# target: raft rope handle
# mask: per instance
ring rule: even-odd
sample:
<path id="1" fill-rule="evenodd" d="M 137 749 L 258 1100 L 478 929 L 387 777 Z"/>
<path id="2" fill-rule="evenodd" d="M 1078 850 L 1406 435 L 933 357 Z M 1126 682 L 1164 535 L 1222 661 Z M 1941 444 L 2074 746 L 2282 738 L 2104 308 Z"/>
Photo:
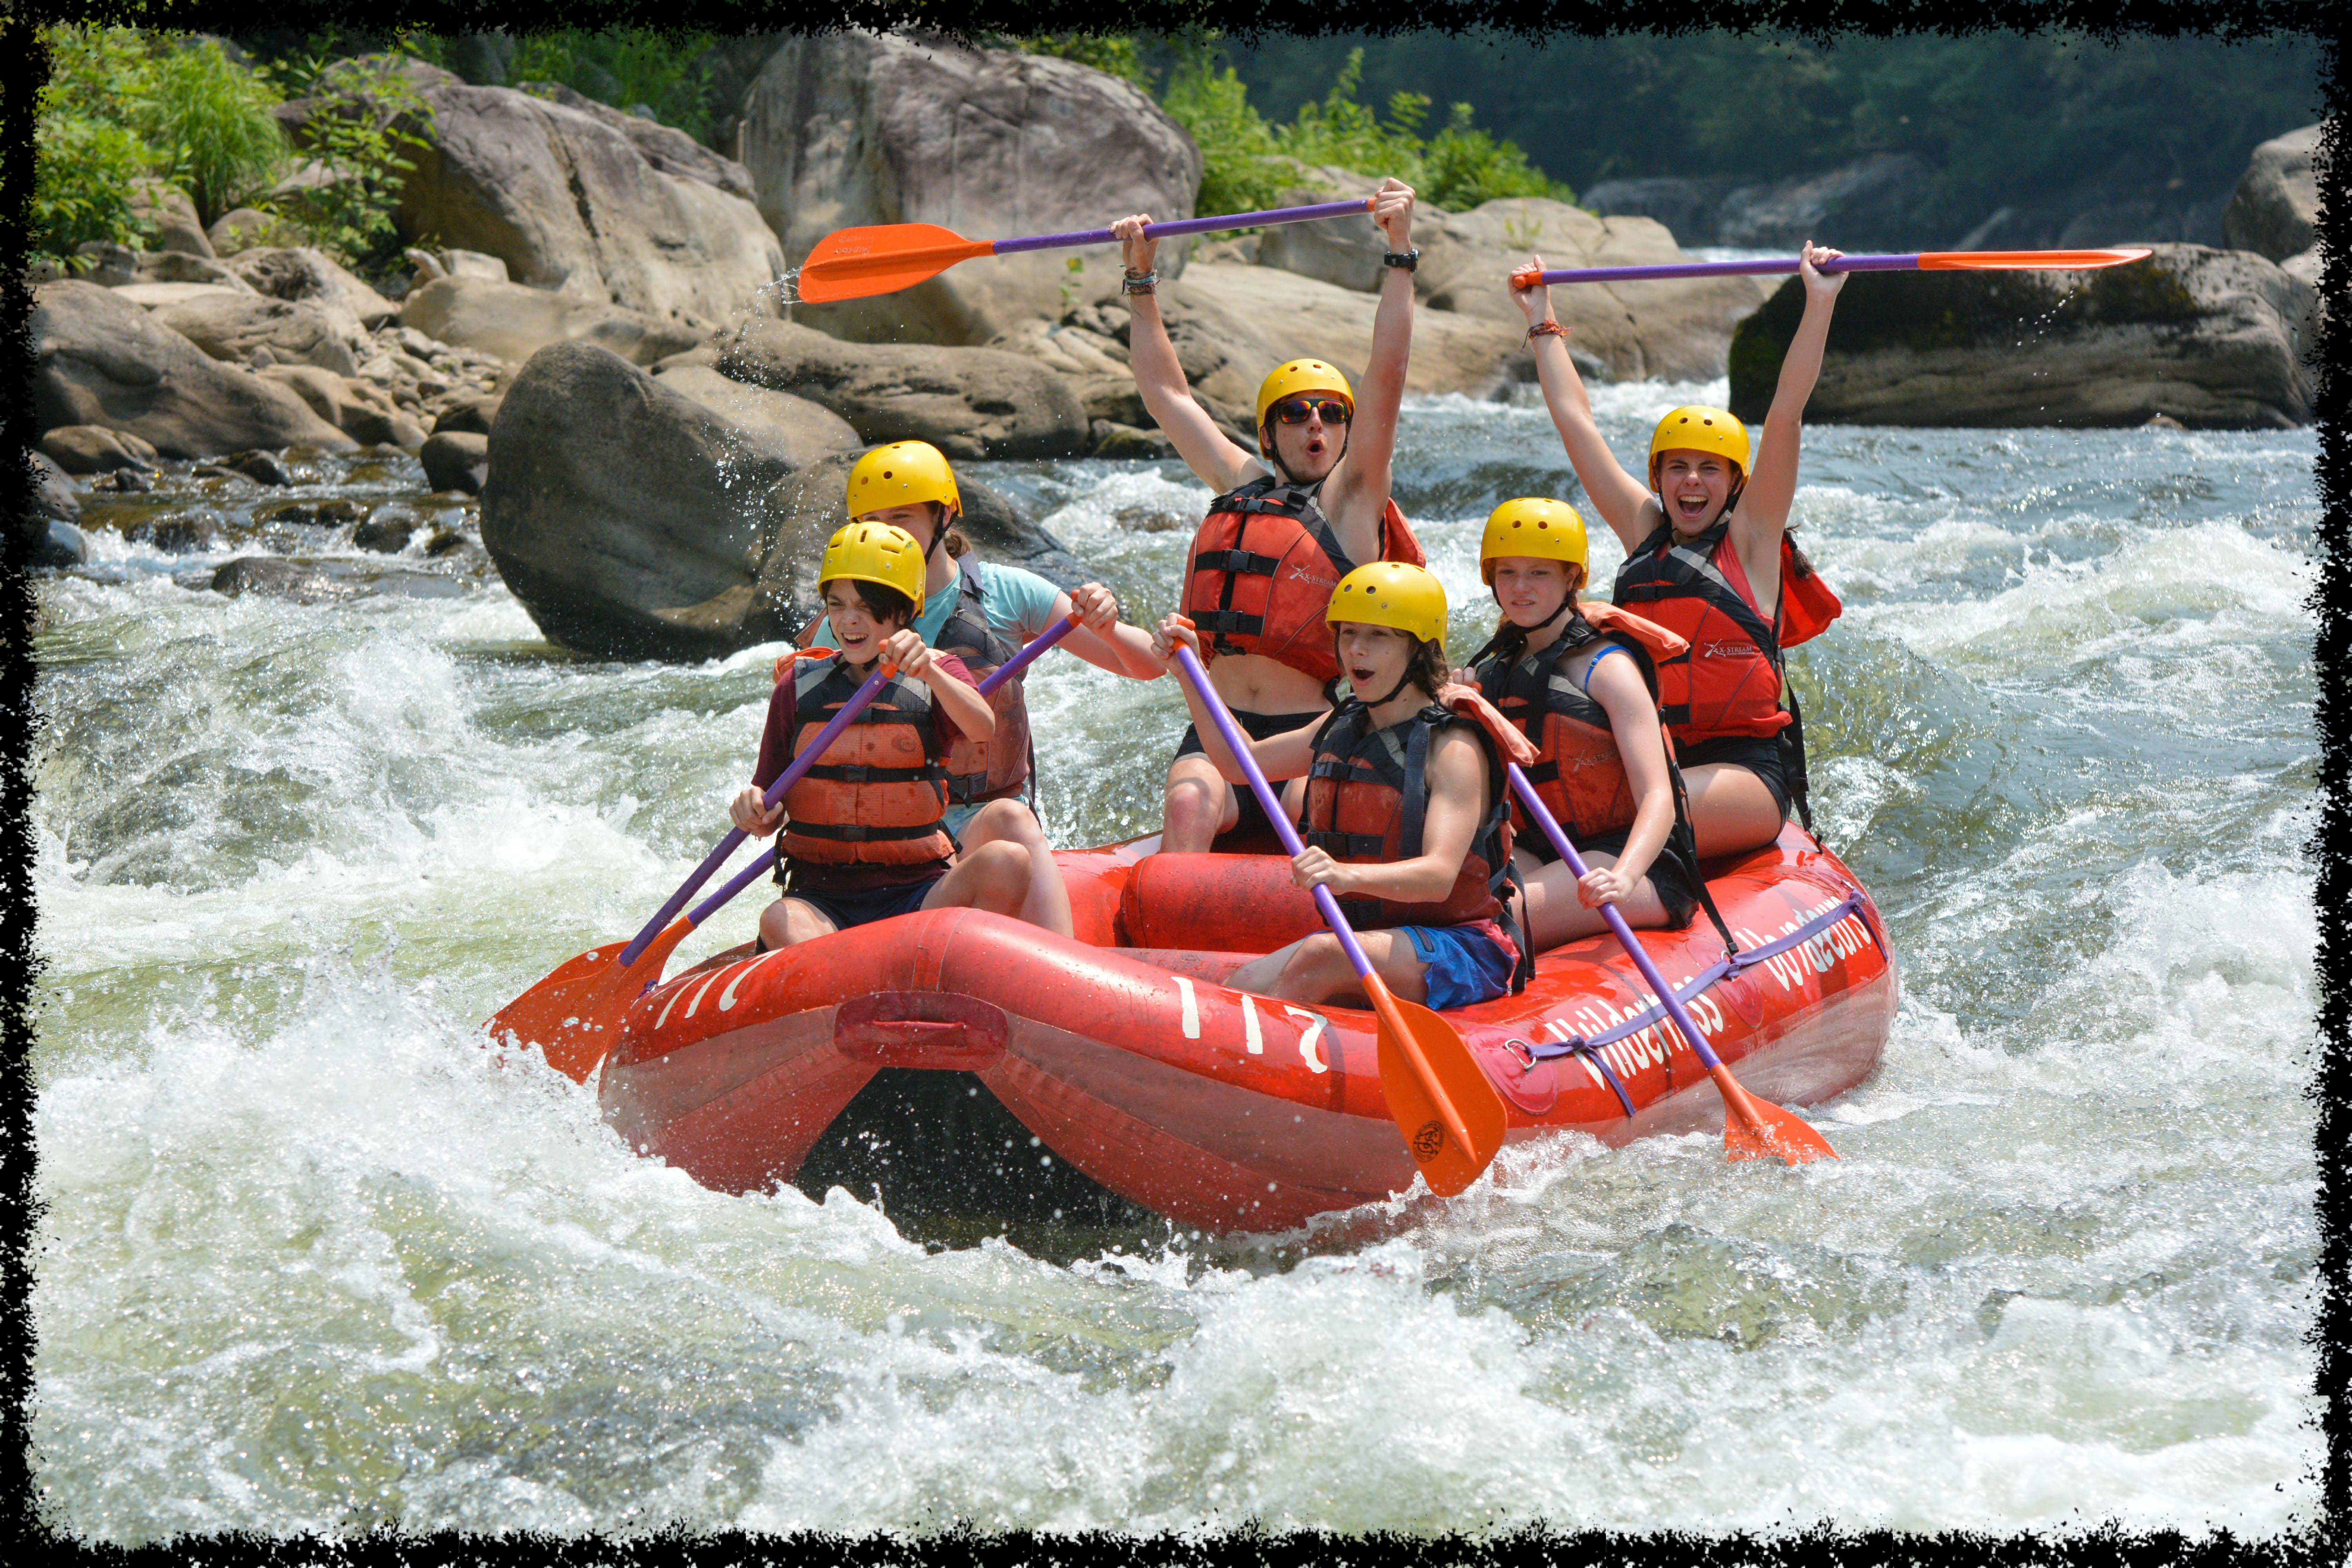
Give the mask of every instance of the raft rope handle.
<path id="1" fill-rule="evenodd" d="M 1779 938 L 1717 963 L 1675 993 L 1677 1001 L 1686 1003 L 1721 981 L 1809 942 L 1852 913 L 1858 916 L 1883 956 L 1886 951 L 1866 913 L 1863 894 L 1855 889 L 1835 905 Z M 1661 1005 L 1654 1001 L 1602 1033 L 1589 1037 L 1572 1035 L 1563 1041 L 1532 1041 L 1528 1052 L 1538 1060 L 1557 1058 L 1574 1054 L 1600 1062 L 1596 1051 L 1652 1026 L 1664 1016 Z M 1631 1117 L 1632 1106 L 1604 1064 L 1602 1068 Z"/>

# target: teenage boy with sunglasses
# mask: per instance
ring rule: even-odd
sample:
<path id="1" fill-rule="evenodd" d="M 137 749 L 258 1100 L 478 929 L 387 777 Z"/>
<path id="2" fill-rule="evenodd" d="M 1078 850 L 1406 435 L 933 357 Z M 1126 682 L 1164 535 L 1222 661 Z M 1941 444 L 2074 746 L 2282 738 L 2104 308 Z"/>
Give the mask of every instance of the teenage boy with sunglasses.
<path id="1" fill-rule="evenodd" d="M 1322 717 L 1338 668 L 1325 613 L 1336 584 L 1360 564 L 1382 559 L 1423 565 L 1424 554 L 1390 495 L 1392 452 L 1410 353 L 1416 252 L 1408 238 L 1415 194 L 1391 177 L 1374 192 L 1371 215 L 1390 247 L 1360 401 L 1338 370 L 1318 359 L 1292 360 L 1267 375 L 1257 398 L 1258 454 L 1248 453 L 1226 437 L 1193 397 L 1156 303 L 1155 241 L 1142 237 L 1149 215 L 1129 216 L 1112 226 L 1124 246 L 1131 363 L 1144 405 L 1196 476 L 1216 495 L 1191 551 L 1181 608 L 1200 632 L 1210 679 L 1245 731 L 1256 739 L 1292 731 Z M 1209 851 L 1223 835 L 1271 832 L 1250 791 L 1231 786 L 1204 752 L 1196 729 L 1188 729 L 1166 779 L 1162 850 Z"/>

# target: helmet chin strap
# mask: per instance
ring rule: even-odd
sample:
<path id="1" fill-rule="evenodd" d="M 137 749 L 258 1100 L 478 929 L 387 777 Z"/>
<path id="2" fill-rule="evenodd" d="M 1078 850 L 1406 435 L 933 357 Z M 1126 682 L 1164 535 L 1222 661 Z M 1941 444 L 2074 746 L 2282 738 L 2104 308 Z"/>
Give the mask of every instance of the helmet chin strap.
<path id="1" fill-rule="evenodd" d="M 1413 667 L 1413 658 L 1409 656 L 1404 671 L 1388 692 L 1380 698 L 1364 701 L 1367 709 L 1376 709 L 1395 699 L 1411 681 Z M 1334 631 L 1334 659 L 1345 669 L 1345 664 L 1339 656 L 1339 635 Z M 1416 640 L 1415 656 L 1419 652 L 1420 639 Z M 1349 683 L 1352 690 L 1352 677 Z"/>
<path id="2" fill-rule="evenodd" d="M 1261 426 L 1263 454 L 1287 485 L 1318 487 L 1329 478 L 1329 470 L 1320 479 L 1302 480 L 1294 476 L 1280 454 L 1278 442 L 1274 434 L 1273 427 Z M 1349 422 L 1349 435 L 1342 440 L 1341 447 L 1333 461 L 1333 471 L 1344 458 L 1352 436 L 1352 417 Z"/>

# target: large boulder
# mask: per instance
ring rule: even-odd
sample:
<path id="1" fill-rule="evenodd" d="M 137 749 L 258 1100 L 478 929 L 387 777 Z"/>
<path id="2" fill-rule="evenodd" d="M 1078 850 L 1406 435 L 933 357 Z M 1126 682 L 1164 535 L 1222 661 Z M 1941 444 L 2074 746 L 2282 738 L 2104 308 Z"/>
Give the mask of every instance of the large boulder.
<path id="1" fill-rule="evenodd" d="M 667 384 L 676 370 L 657 378 L 593 344 L 551 345 L 523 367 L 504 399 L 488 437 L 488 479 L 482 494 L 481 538 L 510 589 L 551 639 L 578 650 L 613 658 L 704 658 L 796 634 L 810 617 L 815 570 L 829 534 L 845 521 L 845 476 L 856 453 L 845 450 L 800 468 L 775 433 L 740 423 Z M 1001 495 L 969 474 L 961 478 L 970 535 L 994 558 L 1019 561 L 1070 584 L 1077 564 Z"/>
<path id="2" fill-rule="evenodd" d="M 315 415 L 295 392 L 241 369 L 214 361 L 184 338 L 152 321 L 148 312 L 100 287 L 76 280 L 60 280 L 37 288 L 30 326 L 35 355 L 34 392 L 37 419 L 41 428 L 95 424 L 140 436 L 164 457 L 186 458 L 253 448 L 273 448 L 301 443 L 345 451 L 357 444 Z"/>
<path id="3" fill-rule="evenodd" d="M 654 170 L 668 176 L 695 180 L 749 203 L 756 200 L 751 175 L 743 164 L 720 155 L 681 131 L 637 114 L 624 112 L 560 83 L 529 83 L 528 91 L 597 120 L 629 140 Z"/>
<path id="4" fill-rule="evenodd" d="M 966 47 L 945 40 L 846 30 L 792 37 L 771 58 L 744 102 L 740 144 L 764 214 L 795 268 L 827 232 L 850 226 L 929 222 L 983 240 L 1101 228 L 1131 211 L 1164 219 L 1192 216 L 1202 158 L 1189 136 L 1136 86 L 1063 58 Z M 1113 296 L 1120 270 L 1116 250 L 1107 247 L 1000 258 L 954 268 L 916 287 L 874 300 L 793 308 L 793 319 L 845 338 L 970 346 L 982 343 L 1024 318 L 1057 317 L 1073 303 Z M 1181 268 L 1180 249 L 1163 248 L 1163 277 Z"/>
<path id="5" fill-rule="evenodd" d="M 158 252 L 180 253 L 208 259 L 215 256 L 215 250 L 190 197 L 179 189 L 152 180 L 142 183 L 132 199 L 132 216 L 152 225 L 156 232 L 152 248 Z"/>
<path id="6" fill-rule="evenodd" d="M 1944 426 L 2137 426 L 2161 414 L 2193 428 L 2277 428 L 2309 421 L 2315 389 L 2308 360 L 2317 299 L 2309 285 L 2252 253 L 2164 244 L 2146 261 L 2091 273 L 1981 272 L 1859 273 L 1845 285 L 1831 329 L 1822 376 L 1806 409 L 1810 421 Z M 1801 281 L 1792 278 L 1737 332 L 1730 359 L 1730 409 L 1751 424 L 1763 419 L 1803 305 Z"/>
<path id="7" fill-rule="evenodd" d="M 124 469 L 151 469 L 158 455 L 153 447 L 136 436 L 97 426 L 64 426 L 45 431 L 37 447 L 63 474 L 89 475 Z"/>
<path id="8" fill-rule="evenodd" d="M 343 377 L 355 374 L 360 364 L 351 342 L 338 331 L 335 321 L 324 310 L 303 301 L 277 299 L 257 293 L 238 294 L 217 291 L 156 307 L 152 319 L 184 337 L 216 360 L 243 363 L 253 359 L 257 349 L 268 351 L 268 363 L 310 365 Z"/>
<path id="9" fill-rule="evenodd" d="M 1823 173 L 1740 187 L 1727 194 L 1717 212 L 1717 243 L 1730 247 L 1796 248 L 1808 239 L 1850 251 L 1916 248 L 1918 234 L 1935 202 L 1934 172 L 1910 153 L 1881 153 Z"/>
<path id="10" fill-rule="evenodd" d="M 225 263 L 228 269 L 257 292 L 276 299 L 305 302 L 325 311 L 349 341 L 353 341 L 397 315 L 398 308 L 353 274 L 314 247 L 254 247 L 238 252 Z"/>
<path id="11" fill-rule="evenodd" d="M 403 191 L 396 218 L 403 234 L 497 256 L 517 282 L 706 331 L 744 311 L 773 310 L 772 286 L 783 268 L 783 255 L 755 205 L 726 187 L 743 184 L 720 160 L 694 158 L 655 127 L 617 127 L 598 114 L 507 88 L 441 84 L 424 90 L 434 115 Z M 640 143 L 652 145 L 658 167 Z"/>
<path id="12" fill-rule="evenodd" d="M 444 343 L 473 350 L 520 365 L 549 344 L 583 340 L 593 342 L 644 366 L 696 345 L 706 335 L 698 325 L 623 308 L 603 300 L 474 276 L 444 276 L 410 293 L 402 305 L 400 323 Z"/>
<path id="13" fill-rule="evenodd" d="M 504 398 L 488 438 L 488 477 L 482 493 L 481 539 L 508 585 L 551 640 L 582 651 L 616 658 L 711 658 L 782 631 L 746 631 L 757 567 L 773 530 L 767 495 L 794 467 L 777 442 L 735 425 L 603 347 L 563 342 L 541 350 L 523 366 Z"/>
<path id="14" fill-rule="evenodd" d="M 1579 205 L 1598 216 L 1647 217 L 1664 226 L 1680 245 L 1716 245 L 1718 210 L 1725 197 L 1740 183 L 1728 177 L 1653 176 L 1602 181 L 1582 191 Z"/>
<path id="15" fill-rule="evenodd" d="M 798 324 L 767 321 L 747 322 L 720 342 L 718 369 L 732 379 L 795 395 L 821 405 L 847 421 L 868 445 L 907 438 L 928 440 L 954 458 L 1058 458 L 1080 455 L 1088 449 L 1088 417 L 1071 387 L 1053 372 L 1015 353 L 992 349 L 846 342 Z"/>
<path id="16" fill-rule="evenodd" d="M 667 363 L 654 373 L 662 384 L 697 401 L 738 426 L 766 437 L 796 466 L 809 466 L 838 453 L 860 451 L 866 445 L 849 423 L 821 405 L 790 394 L 736 381 L 706 365 Z"/>
<path id="17" fill-rule="evenodd" d="M 1508 276 L 1538 254 L 1548 268 L 1660 265 L 1689 260 L 1670 231 L 1654 219 L 1636 216 L 1599 217 L 1567 204 L 1542 198 L 1504 198 L 1442 218 L 1425 249 L 1416 279 L 1428 304 L 1525 331 L 1525 320 L 1508 288 Z M 1725 372 L 1733 329 L 1769 291 L 1752 278 L 1704 278 L 1565 287 L 1551 291 L 1554 314 L 1570 331 L 1572 349 L 1599 362 L 1614 379 L 1710 379 Z M 1532 363 L 1523 346 L 1517 353 L 1529 375 Z"/>
<path id="18" fill-rule="evenodd" d="M 2315 123 L 2258 145 L 2224 212 L 2222 221 L 2226 244 L 2231 248 L 2253 251 L 2275 262 L 2283 262 L 2315 247 L 2318 204 L 2315 159 L 2319 153 L 2320 126 Z"/>
<path id="19" fill-rule="evenodd" d="M 1378 296 L 1265 267 L 1215 263 L 1195 265 L 1178 287 L 1161 293 L 1171 334 L 1189 379 L 1226 422 L 1244 431 L 1254 427 L 1256 390 L 1263 376 L 1277 363 L 1297 356 L 1323 357 L 1356 381 L 1369 362 Z M 1424 306 L 1416 309 L 1406 384 L 1408 393 L 1488 395 L 1499 389 L 1509 358 L 1523 343 L 1524 323 Z"/>

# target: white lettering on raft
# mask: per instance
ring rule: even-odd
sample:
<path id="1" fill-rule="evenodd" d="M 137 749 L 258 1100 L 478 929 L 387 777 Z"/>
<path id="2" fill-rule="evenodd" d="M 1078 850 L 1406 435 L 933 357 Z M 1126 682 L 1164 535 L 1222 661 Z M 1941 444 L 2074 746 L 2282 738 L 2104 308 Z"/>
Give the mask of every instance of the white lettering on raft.
<path id="1" fill-rule="evenodd" d="M 1184 1037 L 1196 1040 L 1202 1037 L 1198 1006 L 1192 984 L 1187 976 L 1172 976 L 1181 997 L 1181 1023 Z"/>
<path id="2" fill-rule="evenodd" d="M 723 1012 L 730 1011 L 737 1003 L 737 989 L 740 983 L 768 961 L 785 950 L 779 948 L 760 955 L 734 974 L 722 990 L 718 1002 L 719 1010 Z"/>
<path id="3" fill-rule="evenodd" d="M 1284 1011 L 1293 1016 L 1306 1021 L 1308 1026 L 1301 1033 L 1297 1047 L 1301 1058 L 1314 1073 L 1321 1074 L 1328 1071 L 1328 1065 L 1317 1049 L 1318 1039 L 1327 1022 L 1325 1018 L 1306 1010 L 1286 1005 Z"/>
<path id="4" fill-rule="evenodd" d="M 1263 1055 L 1263 1041 L 1259 1018 L 1255 1006 L 1254 998 L 1244 993 L 1242 999 L 1246 1049 L 1249 1054 Z"/>
<path id="5" fill-rule="evenodd" d="M 1856 913 L 1849 913 L 1835 923 L 1788 952 L 1765 960 L 1764 965 L 1782 984 L 1785 991 L 1801 988 L 1809 973 L 1826 974 L 1834 965 L 1870 944 L 1869 935 Z M 1837 900 L 1825 900 L 1781 924 L 1778 936 L 1784 936 L 1798 930 L 1803 923 L 1833 907 Z M 1739 934 L 1753 945 L 1763 946 L 1763 941 L 1743 928 Z"/>

